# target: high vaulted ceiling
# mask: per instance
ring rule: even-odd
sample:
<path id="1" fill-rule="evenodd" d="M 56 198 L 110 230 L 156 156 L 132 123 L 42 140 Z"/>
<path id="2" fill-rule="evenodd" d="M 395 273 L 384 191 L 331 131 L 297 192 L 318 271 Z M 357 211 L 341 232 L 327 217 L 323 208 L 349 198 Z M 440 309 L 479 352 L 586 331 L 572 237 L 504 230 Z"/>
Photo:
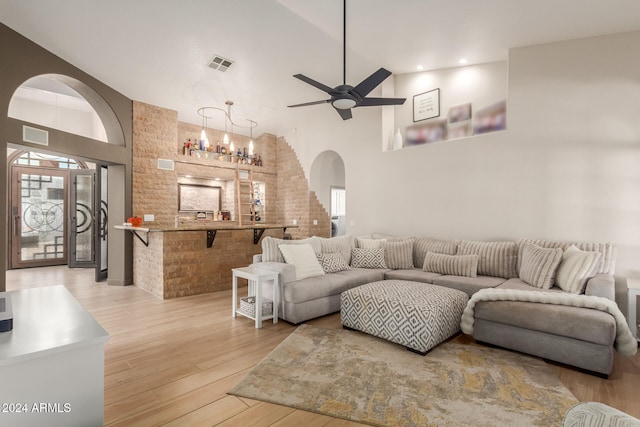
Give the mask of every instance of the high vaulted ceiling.
<path id="1" fill-rule="evenodd" d="M 179 111 L 179 120 L 199 124 L 202 119 L 195 111 L 202 106 L 224 107 L 225 100 L 233 100 L 232 117 L 241 124 L 248 117 L 259 123 L 253 134 L 265 132 L 280 134 L 296 114 L 310 114 L 327 105 L 288 109 L 289 104 L 326 99 L 326 94 L 292 77 L 299 72 L 332 87 L 342 83 L 342 0 L 0 0 L 0 21 L 132 99 Z M 464 57 L 471 64 L 506 60 L 510 48 L 640 29 L 640 2 L 633 0 L 588 1 L 582 0 L 347 0 L 347 83 L 354 85 L 379 68 L 384 67 L 396 74 L 415 72 L 419 63 L 426 70 L 459 66 L 458 61 Z M 234 64 L 224 73 L 207 67 L 208 61 L 216 54 L 232 60 Z M 209 126 L 221 127 L 221 115 L 208 122 Z"/>

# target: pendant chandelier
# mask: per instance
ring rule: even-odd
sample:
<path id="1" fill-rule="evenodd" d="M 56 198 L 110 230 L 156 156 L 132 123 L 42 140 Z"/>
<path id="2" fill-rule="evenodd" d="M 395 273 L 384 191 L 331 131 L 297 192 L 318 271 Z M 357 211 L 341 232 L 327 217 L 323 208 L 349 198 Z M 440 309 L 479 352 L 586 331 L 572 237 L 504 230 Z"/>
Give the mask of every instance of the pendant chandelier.
<path id="1" fill-rule="evenodd" d="M 227 106 L 226 110 L 222 108 L 210 106 L 201 107 L 196 111 L 203 119 L 203 125 L 201 133 L 201 138 L 207 146 L 209 145 L 207 136 L 206 135 L 206 127 L 207 119 L 213 118 L 214 110 L 222 112 L 225 116 L 225 132 L 223 138 L 223 143 L 226 145 L 230 145 L 229 150 L 234 153 L 233 134 L 234 136 L 234 127 L 248 129 L 250 130 L 249 154 L 253 155 L 254 146 L 252 130 L 258 123 L 250 119 L 246 119 L 250 124 L 247 126 L 239 125 L 232 120 L 231 113 L 231 108 L 233 105 L 233 101 L 226 101 L 225 104 Z M 230 139 L 227 130 L 227 122 L 229 122 L 231 126 L 231 137 Z"/>

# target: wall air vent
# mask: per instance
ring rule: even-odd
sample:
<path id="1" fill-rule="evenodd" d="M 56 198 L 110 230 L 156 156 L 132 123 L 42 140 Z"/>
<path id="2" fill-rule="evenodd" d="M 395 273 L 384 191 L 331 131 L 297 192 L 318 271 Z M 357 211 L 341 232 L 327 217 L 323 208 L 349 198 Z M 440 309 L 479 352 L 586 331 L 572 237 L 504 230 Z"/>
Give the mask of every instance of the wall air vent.
<path id="1" fill-rule="evenodd" d="M 174 162 L 173 160 L 163 159 L 158 159 L 158 164 L 157 168 L 161 170 L 174 170 Z"/>
<path id="2" fill-rule="evenodd" d="M 218 55 L 215 55 L 209 62 L 207 65 L 211 68 L 222 72 L 226 71 L 233 63 L 234 62 L 230 60 L 222 57 Z"/>
<path id="3" fill-rule="evenodd" d="M 23 141 L 35 144 L 41 145 L 48 146 L 48 131 L 43 130 L 23 125 Z"/>

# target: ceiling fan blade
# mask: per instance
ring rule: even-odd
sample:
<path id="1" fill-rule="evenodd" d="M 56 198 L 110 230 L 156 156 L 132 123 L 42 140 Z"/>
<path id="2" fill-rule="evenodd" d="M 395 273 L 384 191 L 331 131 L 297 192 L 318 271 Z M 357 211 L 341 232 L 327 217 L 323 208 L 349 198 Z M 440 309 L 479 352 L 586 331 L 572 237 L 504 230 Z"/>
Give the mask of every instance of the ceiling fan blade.
<path id="1" fill-rule="evenodd" d="M 362 99 L 368 94 L 388 77 L 393 73 L 383 68 L 381 68 L 375 72 L 353 88 L 353 91 L 357 93 Z"/>
<path id="2" fill-rule="evenodd" d="M 334 90 L 334 89 L 314 80 L 301 74 L 297 74 L 293 76 L 293 77 L 297 78 L 302 81 L 319 89 L 329 94 L 333 94 Z"/>
<path id="3" fill-rule="evenodd" d="M 327 100 L 317 101 L 304 103 L 292 105 L 287 106 L 289 107 L 298 107 L 314 105 L 322 104 L 331 102 L 331 98 Z"/>
<path id="4" fill-rule="evenodd" d="M 342 118 L 343 120 L 347 120 L 352 118 L 352 116 L 351 109 L 339 109 L 334 107 L 335 109 L 339 114 Z"/>
<path id="5" fill-rule="evenodd" d="M 380 98 L 368 97 L 370 98 L 365 98 L 360 101 L 357 106 L 359 107 L 368 106 L 374 106 L 397 105 L 402 105 L 406 100 L 406 98 Z"/>

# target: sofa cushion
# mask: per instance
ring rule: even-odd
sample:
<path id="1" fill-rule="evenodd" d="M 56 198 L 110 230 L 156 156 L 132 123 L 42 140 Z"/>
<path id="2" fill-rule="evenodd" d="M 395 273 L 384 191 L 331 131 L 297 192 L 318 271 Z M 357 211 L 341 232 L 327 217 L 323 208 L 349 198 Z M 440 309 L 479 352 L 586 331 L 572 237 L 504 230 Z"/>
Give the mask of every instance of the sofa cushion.
<path id="1" fill-rule="evenodd" d="M 356 239 L 356 247 L 364 249 L 374 249 L 383 248 L 385 243 L 386 243 L 387 239 L 374 239 L 358 237 Z"/>
<path id="2" fill-rule="evenodd" d="M 384 245 L 386 268 L 395 269 L 409 269 L 413 267 L 413 240 L 409 239 L 399 241 L 387 241 Z"/>
<path id="3" fill-rule="evenodd" d="M 563 251 L 559 248 L 544 248 L 527 242 L 523 248 L 521 265 L 519 274 L 519 278 L 525 282 L 533 286 L 544 289 L 550 289 L 553 285 L 556 271 L 562 259 Z"/>
<path id="4" fill-rule="evenodd" d="M 299 240 L 289 240 L 279 239 L 269 236 L 265 236 L 262 241 L 262 261 L 265 262 L 286 262 L 285 261 L 277 245 L 284 244 L 292 245 L 297 244 L 310 244 L 316 253 L 322 252 L 319 238 L 315 237 Z"/>
<path id="5" fill-rule="evenodd" d="M 497 286 L 497 288 L 502 289 L 511 289 L 532 291 L 547 292 L 565 292 L 559 288 L 554 286 L 549 289 L 545 289 L 539 288 L 532 286 L 518 278 L 514 278 L 508 280 Z"/>
<path id="6" fill-rule="evenodd" d="M 285 302 L 295 304 L 313 300 L 320 299 L 335 295 L 339 295 L 344 291 L 363 284 L 381 280 L 383 280 L 385 271 L 384 269 L 366 269 L 353 268 L 339 272 L 313 277 L 291 282 L 282 288 L 282 297 Z"/>
<path id="7" fill-rule="evenodd" d="M 384 248 L 370 249 L 354 248 L 352 251 L 352 259 L 351 266 L 355 268 L 386 268 L 385 257 L 385 252 Z"/>
<path id="8" fill-rule="evenodd" d="M 338 272 L 339 271 L 347 270 L 350 268 L 349 266 L 341 254 L 337 252 L 332 253 L 324 253 L 316 254 L 317 258 L 325 274 Z"/>
<path id="9" fill-rule="evenodd" d="M 355 237 L 352 235 L 345 235 L 337 237 L 329 238 L 318 238 L 320 242 L 321 252 L 324 253 L 332 253 L 337 252 L 341 254 L 348 265 L 351 261 L 351 249 L 355 247 Z"/>
<path id="10" fill-rule="evenodd" d="M 483 301 L 477 303 L 475 307 L 475 318 L 514 326 L 529 330 L 545 332 L 557 336 L 569 337 L 605 346 L 611 346 L 615 340 L 616 332 L 616 325 L 614 317 L 610 314 L 602 311 L 578 307 L 517 301 Z"/>
<path id="11" fill-rule="evenodd" d="M 477 277 L 478 255 L 474 254 L 470 255 L 450 255 L 428 252 L 425 257 L 423 269 L 425 271 L 449 275 L 471 277 Z"/>
<path id="12" fill-rule="evenodd" d="M 579 294 L 583 293 L 587 280 L 595 275 L 596 269 L 601 256 L 600 252 L 592 252 L 579 250 L 575 245 L 572 245 L 564 251 L 561 262 L 556 275 L 556 285 L 565 291 L 570 293 Z"/>
<path id="13" fill-rule="evenodd" d="M 467 255 L 474 254 L 478 255 L 478 269 L 477 274 L 480 275 L 508 278 L 518 277 L 517 267 L 518 248 L 516 242 L 502 241 L 470 241 L 464 240 L 459 243 L 457 255 Z"/>
<path id="14" fill-rule="evenodd" d="M 339 275 L 348 279 L 347 286 L 352 287 L 361 285 L 367 283 L 383 280 L 385 279 L 385 274 L 392 270 L 383 269 L 355 268 L 350 268 L 352 269 L 341 271 L 334 274 Z"/>
<path id="15" fill-rule="evenodd" d="M 281 252 L 286 263 L 294 265 L 296 273 L 296 281 L 310 277 L 324 275 L 324 271 L 317 258 L 316 253 L 312 247 L 308 244 L 297 245 L 281 244 L 277 246 Z"/>
<path id="16" fill-rule="evenodd" d="M 586 242 L 572 242 L 552 241 L 540 239 L 535 240 L 533 239 L 519 238 L 518 243 L 519 253 L 521 253 L 525 243 L 531 243 L 546 248 L 561 248 L 563 251 L 567 249 L 573 244 L 580 250 L 594 252 L 599 252 L 601 256 L 595 271 L 596 274 L 608 274 L 613 275 L 615 272 L 615 265 L 616 255 L 615 246 L 610 243 Z M 520 265 L 520 260 L 518 263 L 518 269 Z"/>
<path id="17" fill-rule="evenodd" d="M 399 270 L 392 270 L 385 273 L 384 278 L 390 280 L 403 280 L 419 282 L 432 284 L 434 278 L 442 276 L 438 273 L 436 273 L 423 271 L 422 268 L 411 268 L 413 269 Z"/>
<path id="18" fill-rule="evenodd" d="M 424 237 L 415 237 L 414 240 L 413 255 L 414 267 L 419 268 L 423 268 L 425 257 L 427 252 L 442 253 L 442 254 L 455 255 L 458 247 L 458 242 L 451 240 L 441 240 Z"/>
<path id="19" fill-rule="evenodd" d="M 476 292 L 482 289 L 495 287 L 506 281 L 506 279 L 500 277 L 484 276 L 478 276 L 474 278 L 459 276 L 442 275 L 433 279 L 433 284 L 448 287 L 466 292 L 470 297 Z"/>

